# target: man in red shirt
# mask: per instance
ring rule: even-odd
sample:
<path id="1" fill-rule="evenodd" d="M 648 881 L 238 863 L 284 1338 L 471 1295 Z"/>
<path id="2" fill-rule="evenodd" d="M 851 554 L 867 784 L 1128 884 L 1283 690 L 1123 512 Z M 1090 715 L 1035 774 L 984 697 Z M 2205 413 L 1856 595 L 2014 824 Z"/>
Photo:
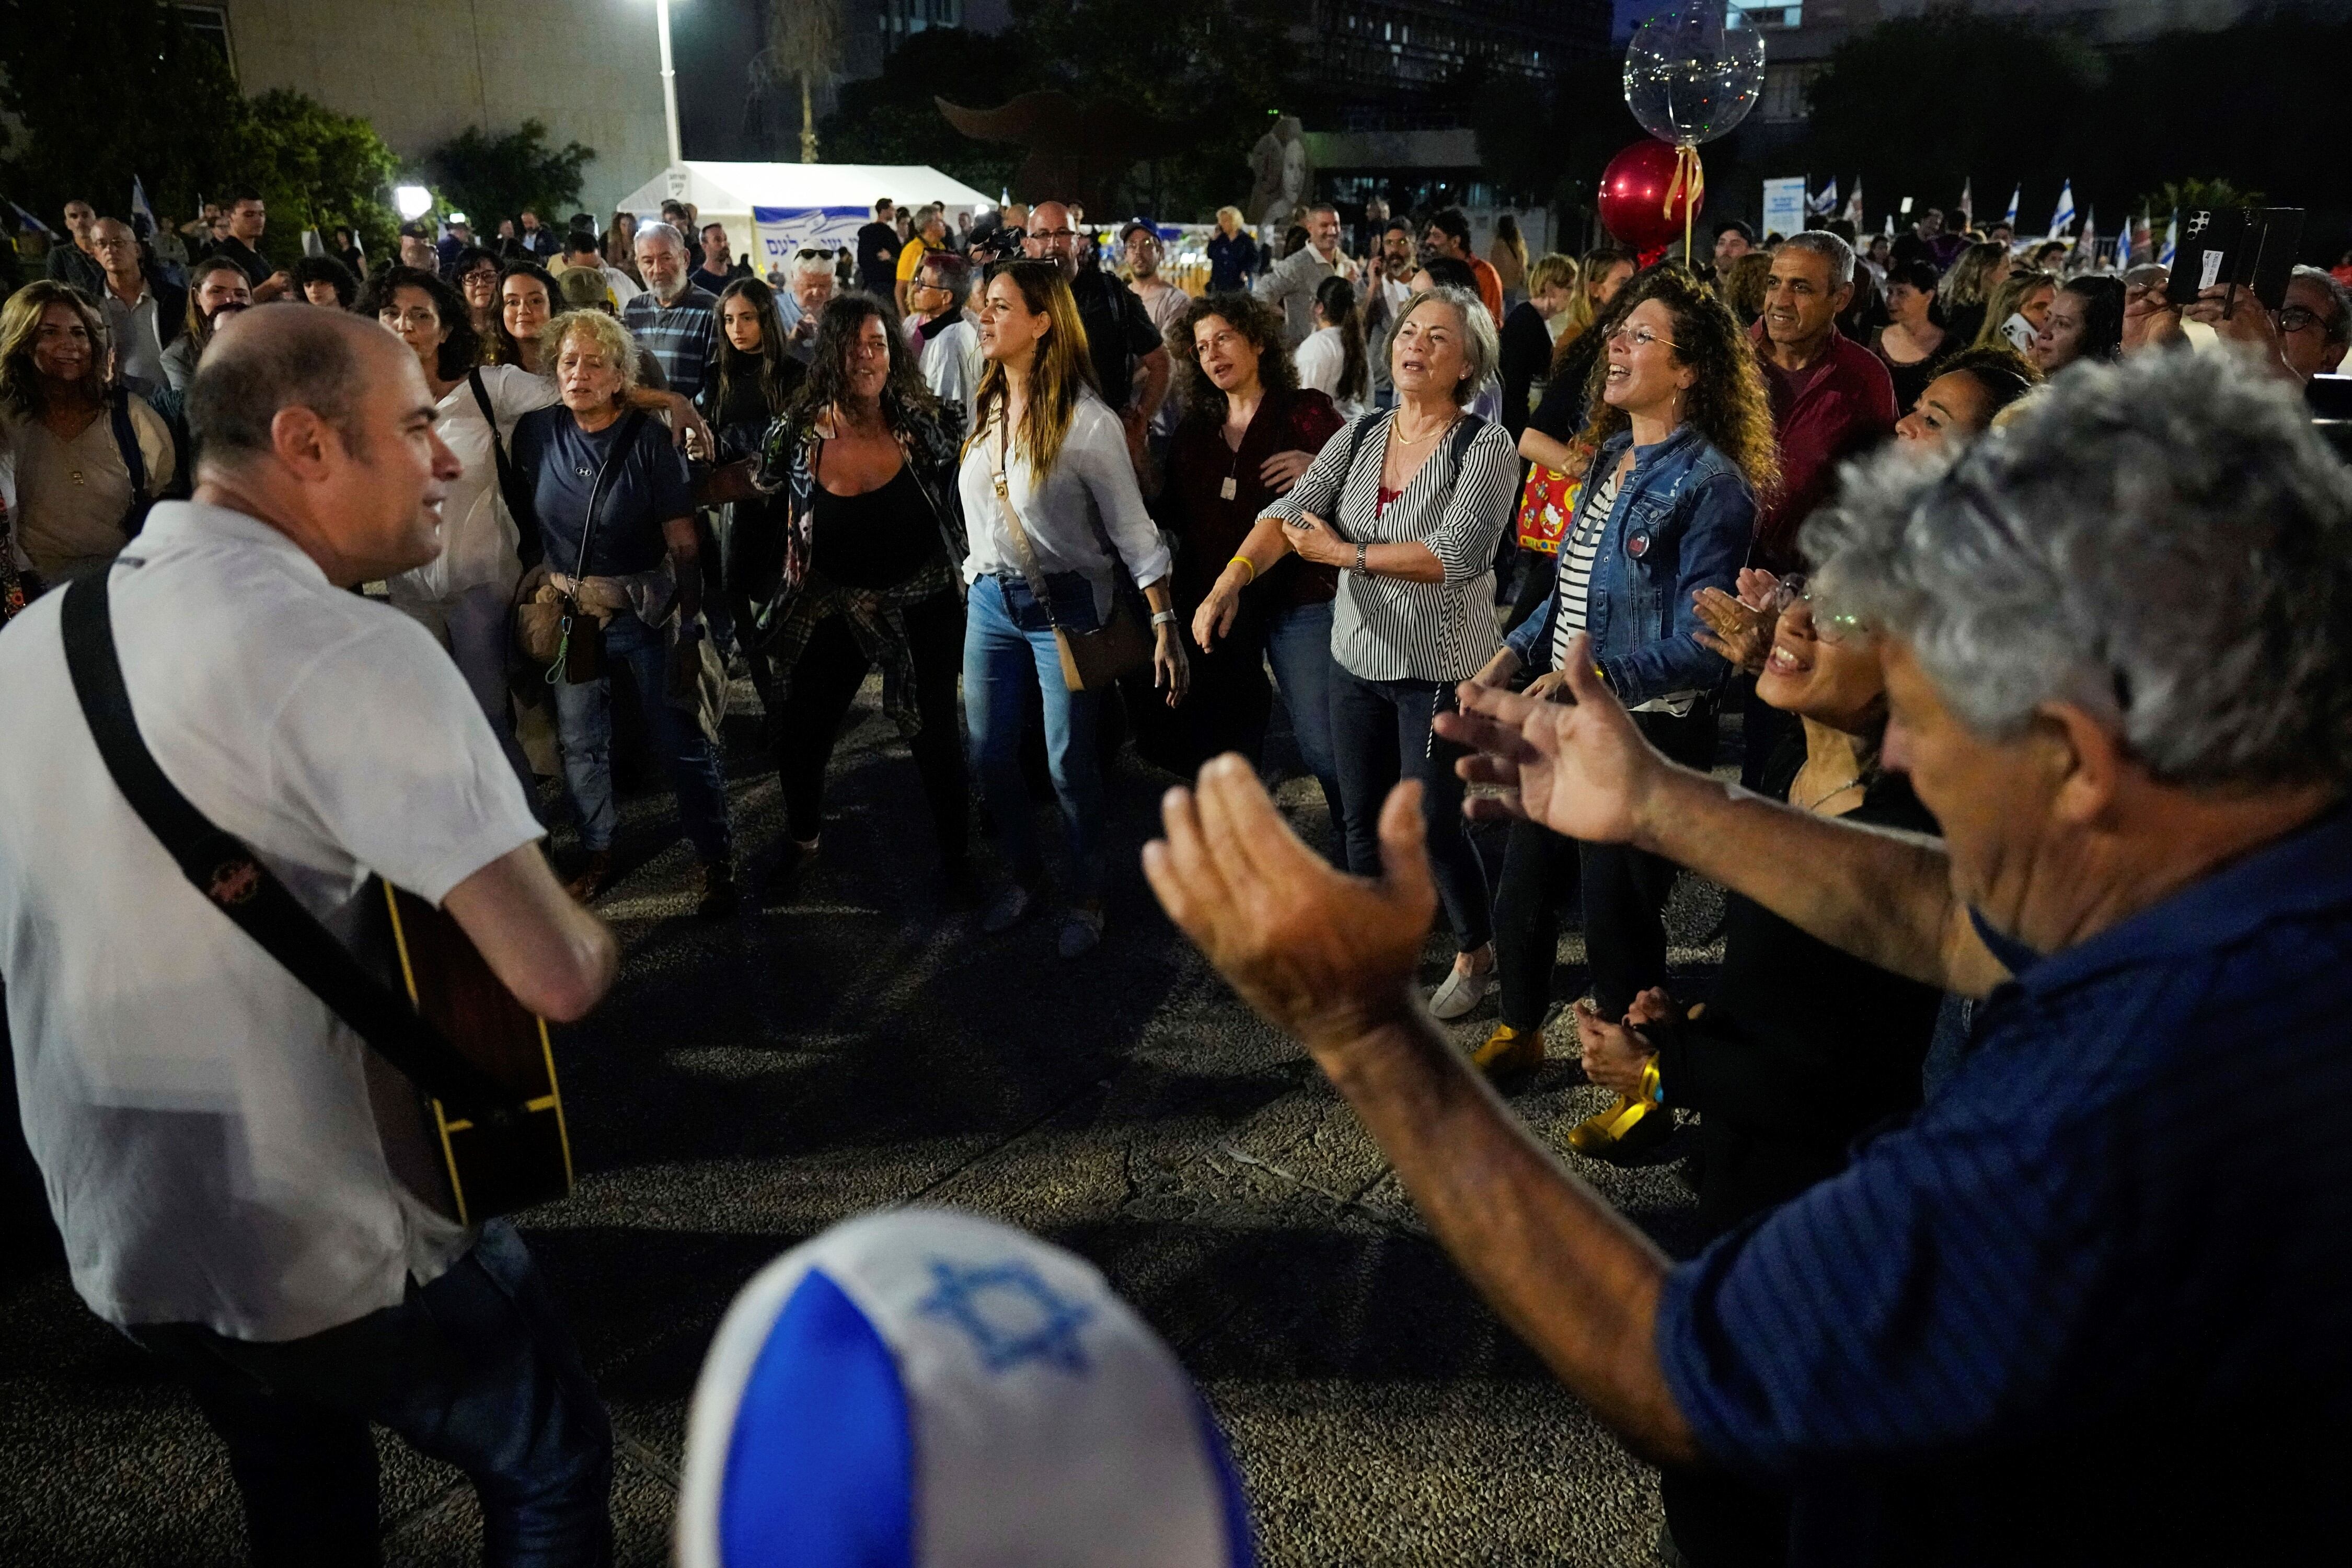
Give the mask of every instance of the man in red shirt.
<path id="1" fill-rule="evenodd" d="M 1503 315 L 1503 294 L 1499 275 L 1492 265 L 1474 253 L 1468 219 L 1461 209 L 1448 207 L 1431 216 L 1423 241 L 1430 255 L 1458 259 L 1469 267 L 1476 281 L 1477 292 L 1499 328 Z"/>
<path id="2" fill-rule="evenodd" d="M 1852 247 L 1833 233 L 1808 229 L 1787 239 L 1773 250 L 1763 313 L 1750 331 L 1769 394 L 1782 476 L 1779 489 L 1760 500 L 1752 563 L 1784 576 L 1798 566 L 1797 540 L 1802 523 L 1833 489 L 1839 464 L 1891 437 L 1899 414 L 1889 374 L 1874 354 L 1836 331 L 1836 320 L 1853 300 L 1855 258 Z M 1790 716 L 1754 700 L 1752 682 L 1743 681 L 1748 694 L 1743 723 L 1743 781 L 1753 785 Z"/>
<path id="3" fill-rule="evenodd" d="M 1764 310 L 1751 334 L 1766 380 L 1780 459 L 1781 483 L 1777 492 L 1762 500 L 1753 562 L 1781 574 L 1796 567 L 1796 536 L 1803 521 L 1832 490 L 1838 464 L 1889 437 L 1898 415 L 1889 373 L 1873 353 L 1836 331 L 1835 320 L 1852 299 L 1854 252 L 1838 236 L 1808 230 L 1783 242 L 1773 253 Z"/>

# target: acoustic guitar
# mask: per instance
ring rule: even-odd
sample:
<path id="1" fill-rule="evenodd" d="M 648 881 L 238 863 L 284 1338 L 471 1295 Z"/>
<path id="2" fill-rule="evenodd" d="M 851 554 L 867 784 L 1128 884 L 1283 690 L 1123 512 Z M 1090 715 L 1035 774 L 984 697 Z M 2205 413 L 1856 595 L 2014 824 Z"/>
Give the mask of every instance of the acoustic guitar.
<path id="1" fill-rule="evenodd" d="M 520 1110 L 497 1122 L 455 1114 L 439 1100 L 419 1089 L 426 1140 L 437 1143 L 437 1172 L 446 1185 L 446 1213 L 465 1225 L 568 1195 L 573 1176 L 567 1129 L 546 1024 L 514 998 L 451 917 L 413 894 L 384 882 L 383 892 L 400 975 L 408 1001 L 436 1033 L 506 1092 Z"/>

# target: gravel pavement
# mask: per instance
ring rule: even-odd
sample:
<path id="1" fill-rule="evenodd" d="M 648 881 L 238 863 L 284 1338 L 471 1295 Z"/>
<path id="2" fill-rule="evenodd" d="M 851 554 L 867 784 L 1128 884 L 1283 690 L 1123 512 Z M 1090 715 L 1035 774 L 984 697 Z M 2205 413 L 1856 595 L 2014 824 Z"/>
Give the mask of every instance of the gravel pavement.
<path id="1" fill-rule="evenodd" d="M 880 1205 L 953 1204 L 1026 1226 L 1093 1259 L 1173 1345 L 1232 1435 L 1267 1563 L 1651 1563 L 1659 1516 L 1654 1472 L 1603 1431 L 1475 1298 L 1426 1234 L 1373 1144 L 1297 1047 L 1250 1014 L 1156 910 L 1133 862 L 1168 778 L 1126 755 L 1112 779 L 1116 874 L 1104 946 L 1082 961 L 1059 961 L 1049 920 L 988 938 L 940 896 L 914 770 L 868 686 L 837 753 L 823 854 L 782 904 L 709 925 L 685 918 L 688 855 L 662 796 L 627 801 L 621 881 L 600 905 L 625 944 L 624 974 L 605 1006 L 556 1039 L 580 1179 L 573 1196 L 520 1220 L 613 1411 L 619 1446 L 614 1501 L 621 1563 L 666 1563 L 686 1401 L 709 1336 L 733 1291 L 768 1258 L 845 1215 Z M 0 1252 L 0 1563 L 227 1564 L 242 1561 L 243 1525 L 223 1454 L 182 1392 L 83 1308 L 19 1201 Z M 479 1514 L 462 1478 L 383 1436 L 384 1560 L 396 1567 L 478 1561 Z M 1564 1156 L 1675 1252 L 1689 1247 L 1691 1203 L 1674 1169 L 1688 1128 L 1655 1161 L 1629 1171 Z M 1564 1020 L 1553 1023 L 1554 1058 L 1514 1105 L 1553 1145 L 1607 1097 L 1580 1079 Z M 730 790 L 742 842 L 756 858 L 782 837 L 776 780 L 756 765 L 755 713 L 730 721 Z M 1672 915 L 1678 970 L 1710 972 L 1720 897 L 1686 878 Z M 1279 794 L 1302 833 L 1329 832 L 1316 786 L 1295 778 Z M 1562 940 L 1561 998 L 1580 982 L 1580 937 Z M 1492 1026 L 1492 1003 L 1457 1030 L 1466 1047 Z M 1423 979 L 1434 984 L 1450 954 L 1433 940 Z"/>

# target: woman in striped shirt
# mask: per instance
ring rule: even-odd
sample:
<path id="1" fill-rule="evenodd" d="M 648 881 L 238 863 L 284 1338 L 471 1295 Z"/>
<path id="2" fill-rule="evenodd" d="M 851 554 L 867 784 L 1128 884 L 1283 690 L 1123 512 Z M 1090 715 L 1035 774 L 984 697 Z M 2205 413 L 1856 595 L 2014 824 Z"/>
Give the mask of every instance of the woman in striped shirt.
<path id="1" fill-rule="evenodd" d="M 1715 753 L 1715 693 L 1730 667 L 1703 642 L 1696 599 L 1710 586 L 1729 592 L 1751 546 L 1759 494 L 1778 483 L 1776 451 L 1764 385 L 1747 337 L 1716 294 L 1681 268 L 1654 268 L 1630 285 L 1590 387 L 1585 443 L 1596 448 L 1575 521 L 1561 542 L 1552 591 L 1519 626 L 1476 679 L 1500 686 L 1525 669 L 1536 672 L 1528 694 L 1559 697 L 1570 658 L 1590 659 L 1654 745 L 1685 764 L 1706 768 Z M 1503 1018 L 1474 1058 L 1489 1073 L 1521 1072 L 1540 1064 L 1560 910 L 1580 887 L 1595 1007 L 1612 1022 L 1623 1016 L 1640 993 L 1666 980 L 1663 911 L 1675 872 L 1672 864 L 1624 846 L 1582 846 L 1526 821 L 1513 822 L 1496 907 Z"/>
<path id="2" fill-rule="evenodd" d="M 1330 439 L 1298 481 L 1264 513 L 1240 552 L 1255 575 L 1293 551 L 1308 562 L 1340 570 L 1332 635 L 1331 725 L 1349 868 L 1358 875 L 1380 875 L 1379 811 L 1402 776 L 1421 781 L 1429 848 L 1460 956 L 1432 1004 L 1443 1017 L 1466 1015 L 1491 983 L 1494 965 L 1487 879 L 1463 826 L 1457 747 L 1433 733 L 1432 716 L 1453 708 L 1456 685 L 1484 666 L 1496 647 L 1492 562 L 1517 489 L 1517 462 L 1508 433 L 1464 411 L 1493 374 L 1498 351 L 1493 321 L 1475 293 L 1442 286 L 1416 295 L 1404 306 L 1389 338 L 1395 409 L 1361 415 Z"/>

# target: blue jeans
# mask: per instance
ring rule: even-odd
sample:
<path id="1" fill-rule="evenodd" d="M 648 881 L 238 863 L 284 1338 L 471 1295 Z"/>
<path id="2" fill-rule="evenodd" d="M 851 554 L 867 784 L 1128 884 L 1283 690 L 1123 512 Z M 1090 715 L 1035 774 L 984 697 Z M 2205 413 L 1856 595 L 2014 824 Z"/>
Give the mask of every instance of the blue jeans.
<path id="1" fill-rule="evenodd" d="M 1303 760 L 1320 784 L 1336 824 L 1341 813 L 1341 793 L 1332 739 L 1330 693 L 1337 665 L 1330 652 L 1334 607 L 1330 601 L 1297 605 L 1276 615 L 1266 627 L 1265 652 L 1291 720 L 1294 735 Z"/>
<path id="2" fill-rule="evenodd" d="M 704 862 L 724 861 L 732 851 L 721 777 L 716 759 L 695 717 L 667 701 L 668 644 L 667 634 L 624 610 L 604 628 L 607 667 L 625 667 L 644 711 L 653 744 L 670 775 L 686 832 Z M 577 685 L 558 682 L 553 689 L 566 784 L 580 821 L 583 843 L 592 852 L 610 849 L 619 824 L 612 777 L 611 676 L 603 679 Z"/>
<path id="3" fill-rule="evenodd" d="M 420 1452 L 459 1468 L 476 1486 L 484 1515 L 485 1562 L 501 1568 L 552 1568 L 610 1563 L 611 1426 L 598 1395 L 523 1244 L 505 1220 L 486 1224 L 477 1246 L 428 1286 L 410 1285 L 404 1301 L 312 1336 L 278 1343 L 236 1341 L 194 1324 L 143 1325 L 125 1331 L 185 1379 L 206 1419 L 226 1444 L 245 1509 L 254 1563 L 263 1568 L 377 1563 L 378 1471 L 371 1424 L 393 1429 Z"/>
<path id="4" fill-rule="evenodd" d="M 1465 784 L 1454 768 L 1464 749 L 1435 735 L 1431 723 L 1435 713 L 1454 710 L 1455 683 L 1421 680 L 1366 680 L 1334 664 L 1329 713 L 1342 797 L 1349 869 L 1355 875 L 1378 878 L 1382 870 L 1377 820 L 1390 791 L 1404 777 L 1421 780 L 1427 847 L 1449 923 L 1463 952 L 1475 951 L 1491 938 L 1491 902 L 1484 865 L 1465 831 L 1462 809 Z"/>
<path id="5" fill-rule="evenodd" d="M 1096 743 L 1101 693 L 1067 691 L 1051 625 L 1024 580 L 982 576 L 971 587 L 967 607 L 962 694 L 974 765 L 1004 850 L 1017 876 L 1032 882 L 1043 873 L 1018 754 L 1029 690 L 1041 694 L 1050 775 L 1061 808 L 1071 866 L 1070 894 L 1081 900 L 1097 896 L 1102 879 L 1100 839 L 1105 811 L 1103 784 Z M 1091 584 L 1080 574 L 1056 574 L 1046 579 L 1057 617 L 1073 631 L 1093 630 L 1098 621 Z"/>

